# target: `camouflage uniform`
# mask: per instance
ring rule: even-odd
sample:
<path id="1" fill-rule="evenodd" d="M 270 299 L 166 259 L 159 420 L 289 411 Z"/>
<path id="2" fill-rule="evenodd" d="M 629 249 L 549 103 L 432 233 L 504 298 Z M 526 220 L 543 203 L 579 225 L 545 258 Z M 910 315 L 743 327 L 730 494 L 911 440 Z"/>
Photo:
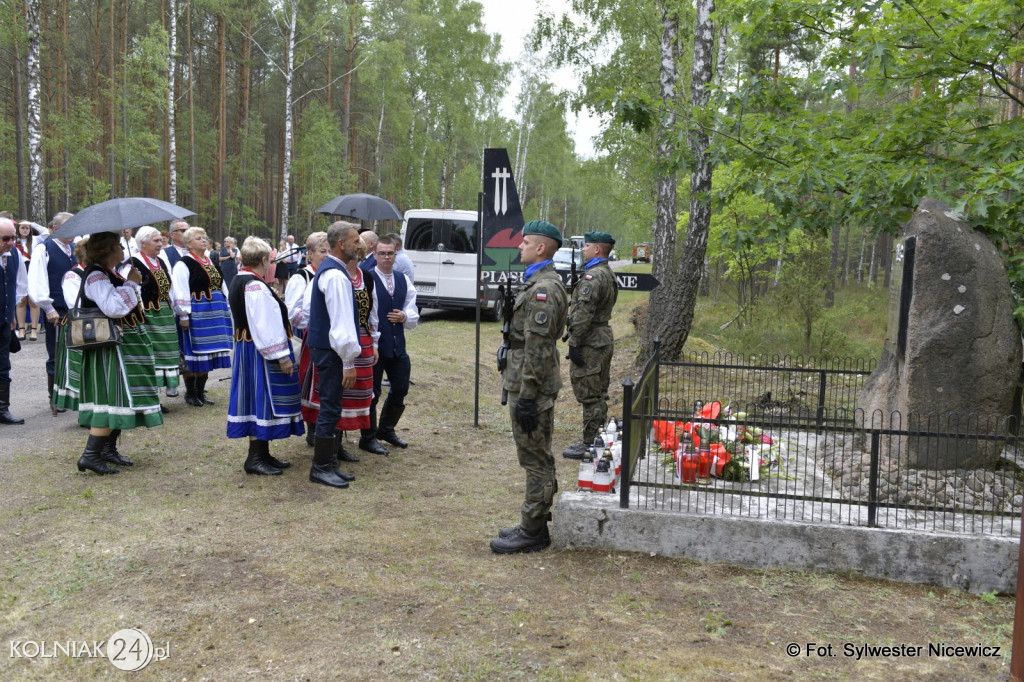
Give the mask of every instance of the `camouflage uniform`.
<path id="1" fill-rule="evenodd" d="M 519 463 L 526 471 L 526 492 L 522 510 L 521 527 L 532 534 L 546 527 L 554 494 L 557 490 L 554 460 L 551 449 L 554 404 L 562 384 L 559 368 L 559 356 L 556 344 L 564 329 L 567 307 L 566 294 L 560 277 L 550 263 L 532 275 L 515 299 L 510 334 L 510 349 L 502 387 L 509 392 L 508 403 Z M 524 432 L 516 419 L 515 405 L 519 398 L 536 400 L 539 426 L 531 433 Z"/>
<path id="2" fill-rule="evenodd" d="M 618 288 L 614 273 L 605 259 L 586 270 L 574 289 L 568 323 L 568 345 L 580 349 L 584 362 L 582 367 L 570 361 L 570 378 L 575 397 L 583 406 L 583 443 L 590 445 L 607 421 L 607 406 L 610 377 L 610 366 L 614 348 L 613 333 L 608 323 L 617 298 Z"/>

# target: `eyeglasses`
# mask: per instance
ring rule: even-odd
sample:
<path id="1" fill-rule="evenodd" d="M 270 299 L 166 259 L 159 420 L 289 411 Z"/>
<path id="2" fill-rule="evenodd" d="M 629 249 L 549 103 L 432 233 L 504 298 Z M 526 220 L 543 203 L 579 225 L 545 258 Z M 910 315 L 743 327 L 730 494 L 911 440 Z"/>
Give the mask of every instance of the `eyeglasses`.
<path id="1" fill-rule="evenodd" d="M 17 237 L 13 236 L 2 236 L 4 237 L 0 237 L 0 241 L 8 242 L 11 241 L 15 241 Z"/>

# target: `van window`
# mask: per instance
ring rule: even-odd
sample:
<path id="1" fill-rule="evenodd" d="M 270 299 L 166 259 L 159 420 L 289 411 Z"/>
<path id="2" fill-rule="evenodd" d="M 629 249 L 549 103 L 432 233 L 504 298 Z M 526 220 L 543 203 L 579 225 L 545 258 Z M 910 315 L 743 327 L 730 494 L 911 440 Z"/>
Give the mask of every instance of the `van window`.
<path id="1" fill-rule="evenodd" d="M 416 251 L 444 251 L 458 253 L 476 253 L 477 222 L 468 220 L 448 220 L 428 218 L 410 218 L 407 223 L 404 248 Z"/>

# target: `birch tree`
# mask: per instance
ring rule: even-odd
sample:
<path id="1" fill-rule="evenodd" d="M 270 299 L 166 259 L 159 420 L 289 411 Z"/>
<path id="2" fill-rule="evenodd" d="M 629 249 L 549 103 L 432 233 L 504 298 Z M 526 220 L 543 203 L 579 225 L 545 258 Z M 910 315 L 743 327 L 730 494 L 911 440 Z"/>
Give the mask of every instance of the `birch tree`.
<path id="1" fill-rule="evenodd" d="M 168 20 L 169 40 L 167 62 L 167 91 L 168 161 L 168 202 L 177 204 L 177 165 L 175 119 L 175 75 L 177 52 L 177 9 L 176 0 L 169 0 L 169 16 Z"/>
<path id="2" fill-rule="evenodd" d="M 30 219 L 41 224 L 46 224 L 44 176 L 44 163 L 42 145 L 41 109 L 40 36 L 40 0 L 26 0 L 26 30 L 28 38 L 27 63 L 27 132 L 29 167 Z"/>

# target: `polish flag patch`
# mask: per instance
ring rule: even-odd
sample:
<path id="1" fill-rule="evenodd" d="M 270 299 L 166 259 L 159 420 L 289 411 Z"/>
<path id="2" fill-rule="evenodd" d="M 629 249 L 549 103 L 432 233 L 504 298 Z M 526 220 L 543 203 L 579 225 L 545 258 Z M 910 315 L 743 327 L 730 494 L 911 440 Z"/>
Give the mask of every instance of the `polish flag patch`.
<path id="1" fill-rule="evenodd" d="M 545 301 L 547 300 L 547 296 L 546 292 L 541 291 L 536 294 L 536 300 L 539 301 Z"/>

